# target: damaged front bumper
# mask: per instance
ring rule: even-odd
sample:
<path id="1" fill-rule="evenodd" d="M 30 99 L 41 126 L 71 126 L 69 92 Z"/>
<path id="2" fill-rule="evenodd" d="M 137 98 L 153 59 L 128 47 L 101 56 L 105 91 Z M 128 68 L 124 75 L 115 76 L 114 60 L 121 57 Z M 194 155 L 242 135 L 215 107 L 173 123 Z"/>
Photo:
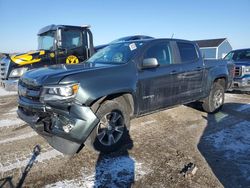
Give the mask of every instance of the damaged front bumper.
<path id="1" fill-rule="evenodd" d="M 98 124 L 99 120 L 92 111 L 90 107 L 84 106 L 77 104 L 72 104 L 68 106 L 63 105 L 58 108 L 52 107 L 38 102 L 36 103 L 19 98 L 19 105 L 17 113 L 19 117 L 30 125 L 35 131 L 46 139 L 50 145 L 62 153 L 71 155 L 78 152 L 84 145 L 84 143 L 94 128 Z"/>

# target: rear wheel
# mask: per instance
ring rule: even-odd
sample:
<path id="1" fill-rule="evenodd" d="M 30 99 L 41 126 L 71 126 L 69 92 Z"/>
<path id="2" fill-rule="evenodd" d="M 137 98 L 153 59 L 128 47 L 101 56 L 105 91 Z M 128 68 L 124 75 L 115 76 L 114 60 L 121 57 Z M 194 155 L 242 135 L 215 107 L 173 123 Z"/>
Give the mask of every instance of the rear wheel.
<path id="1" fill-rule="evenodd" d="M 129 124 L 129 116 L 124 105 L 119 102 L 120 101 L 112 100 L 108 100 L 101 105 L 96 114 L 100 121 L 96 127 L 92 132 L 90 138 L 91 136 L 91 143 L 92 147 L 96 150 L 104 153 L 108 153 L 116 150 L 120 147 L 122 146 L 124 139 L 127 135 L 128 134 L 127 127 Z"/>
<path id="2" fill-rule="evenodd" d="M 205 111 L 209 113 L 214 113 L 220 110 L 224 103 L 225 90 L 221 83 L 219 82 L 214 82 L 211 90 L 208 97 L 204 99 L 202 106 L 204 110 Z"/>

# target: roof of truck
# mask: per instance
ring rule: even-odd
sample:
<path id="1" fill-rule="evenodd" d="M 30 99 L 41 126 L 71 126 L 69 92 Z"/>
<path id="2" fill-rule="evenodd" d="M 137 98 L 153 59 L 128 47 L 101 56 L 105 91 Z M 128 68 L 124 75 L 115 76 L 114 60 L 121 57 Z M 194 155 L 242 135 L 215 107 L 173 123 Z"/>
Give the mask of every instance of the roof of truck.
<path id="1" fill-rule="evenodd" d="M 244 48 L 240 49 L 236 49 L 231 51 L 231 52 L 242 51 L 249 51 L 250 49 L 250 48 Z"/>
<path id="2" fill-rule="evenodd" d="M 75 27 L 76 29 L 83 28 L 88 28 L 91 26 L 87 25 L 79 26 L 63 25 L 56 25 L 52 24 L 47 26 L 46 26 L 40 29 L 38 33 L 38 35 L 40 35 L 49 31 L 57 30 L 59 28 L 65 28 L 65 27 L 74 29 Z"/>

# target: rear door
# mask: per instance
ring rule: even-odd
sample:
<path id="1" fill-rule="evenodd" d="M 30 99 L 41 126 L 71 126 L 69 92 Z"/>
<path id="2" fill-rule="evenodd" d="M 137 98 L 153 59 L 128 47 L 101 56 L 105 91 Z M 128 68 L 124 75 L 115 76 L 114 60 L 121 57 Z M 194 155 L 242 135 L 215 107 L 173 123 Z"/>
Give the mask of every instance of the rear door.
<path id="1" fill-rule="evenodd" d="M 175 59 L 171 43 L 167 40 L 162 40 L 155 42 L 144 51 L 143 57 L 141 61 L 148 58 L 157 58 L 159 65 L 159 67 L 147 69 L 142 69 L 139 73 L 139 87 L 138 94 L 140 114 L 142 114 L 156 110 L 162 108 L 176 104 L 177 95 L 179 91 L 179 85 L 181 80 L 178 75 L 180 71 L 180 65 L 175 63 Z"/>
<path id="2" fill-rule="evenodd" d="M 204 67 L 202 58 L 199 57 L 199 53 L 198 48 L 195 44 L 187 42 L 184 42 L 180 41 L 182 42 L 177 42 L 177 47 L 179 52 L 181 68 L 182 68 L 181 74 L 179 75 L 182 79 L 180 86 L 179 100 L 181 103 L 188 102 L 194 100 L 195 100 L 201 96 L 203 89 L 202 91 L 203 85 L 202 87 L 204 76 Z"/>

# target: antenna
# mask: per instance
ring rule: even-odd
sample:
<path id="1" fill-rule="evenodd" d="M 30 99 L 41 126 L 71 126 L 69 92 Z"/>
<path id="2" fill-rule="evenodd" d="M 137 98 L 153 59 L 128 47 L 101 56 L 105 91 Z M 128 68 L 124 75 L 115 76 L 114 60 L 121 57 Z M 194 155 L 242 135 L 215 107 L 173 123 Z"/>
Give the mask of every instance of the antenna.
<path id="1" fill-rule="evenodd" d="M 174 36 L 174 33 L 172 33 L 171 40 Z"/>

